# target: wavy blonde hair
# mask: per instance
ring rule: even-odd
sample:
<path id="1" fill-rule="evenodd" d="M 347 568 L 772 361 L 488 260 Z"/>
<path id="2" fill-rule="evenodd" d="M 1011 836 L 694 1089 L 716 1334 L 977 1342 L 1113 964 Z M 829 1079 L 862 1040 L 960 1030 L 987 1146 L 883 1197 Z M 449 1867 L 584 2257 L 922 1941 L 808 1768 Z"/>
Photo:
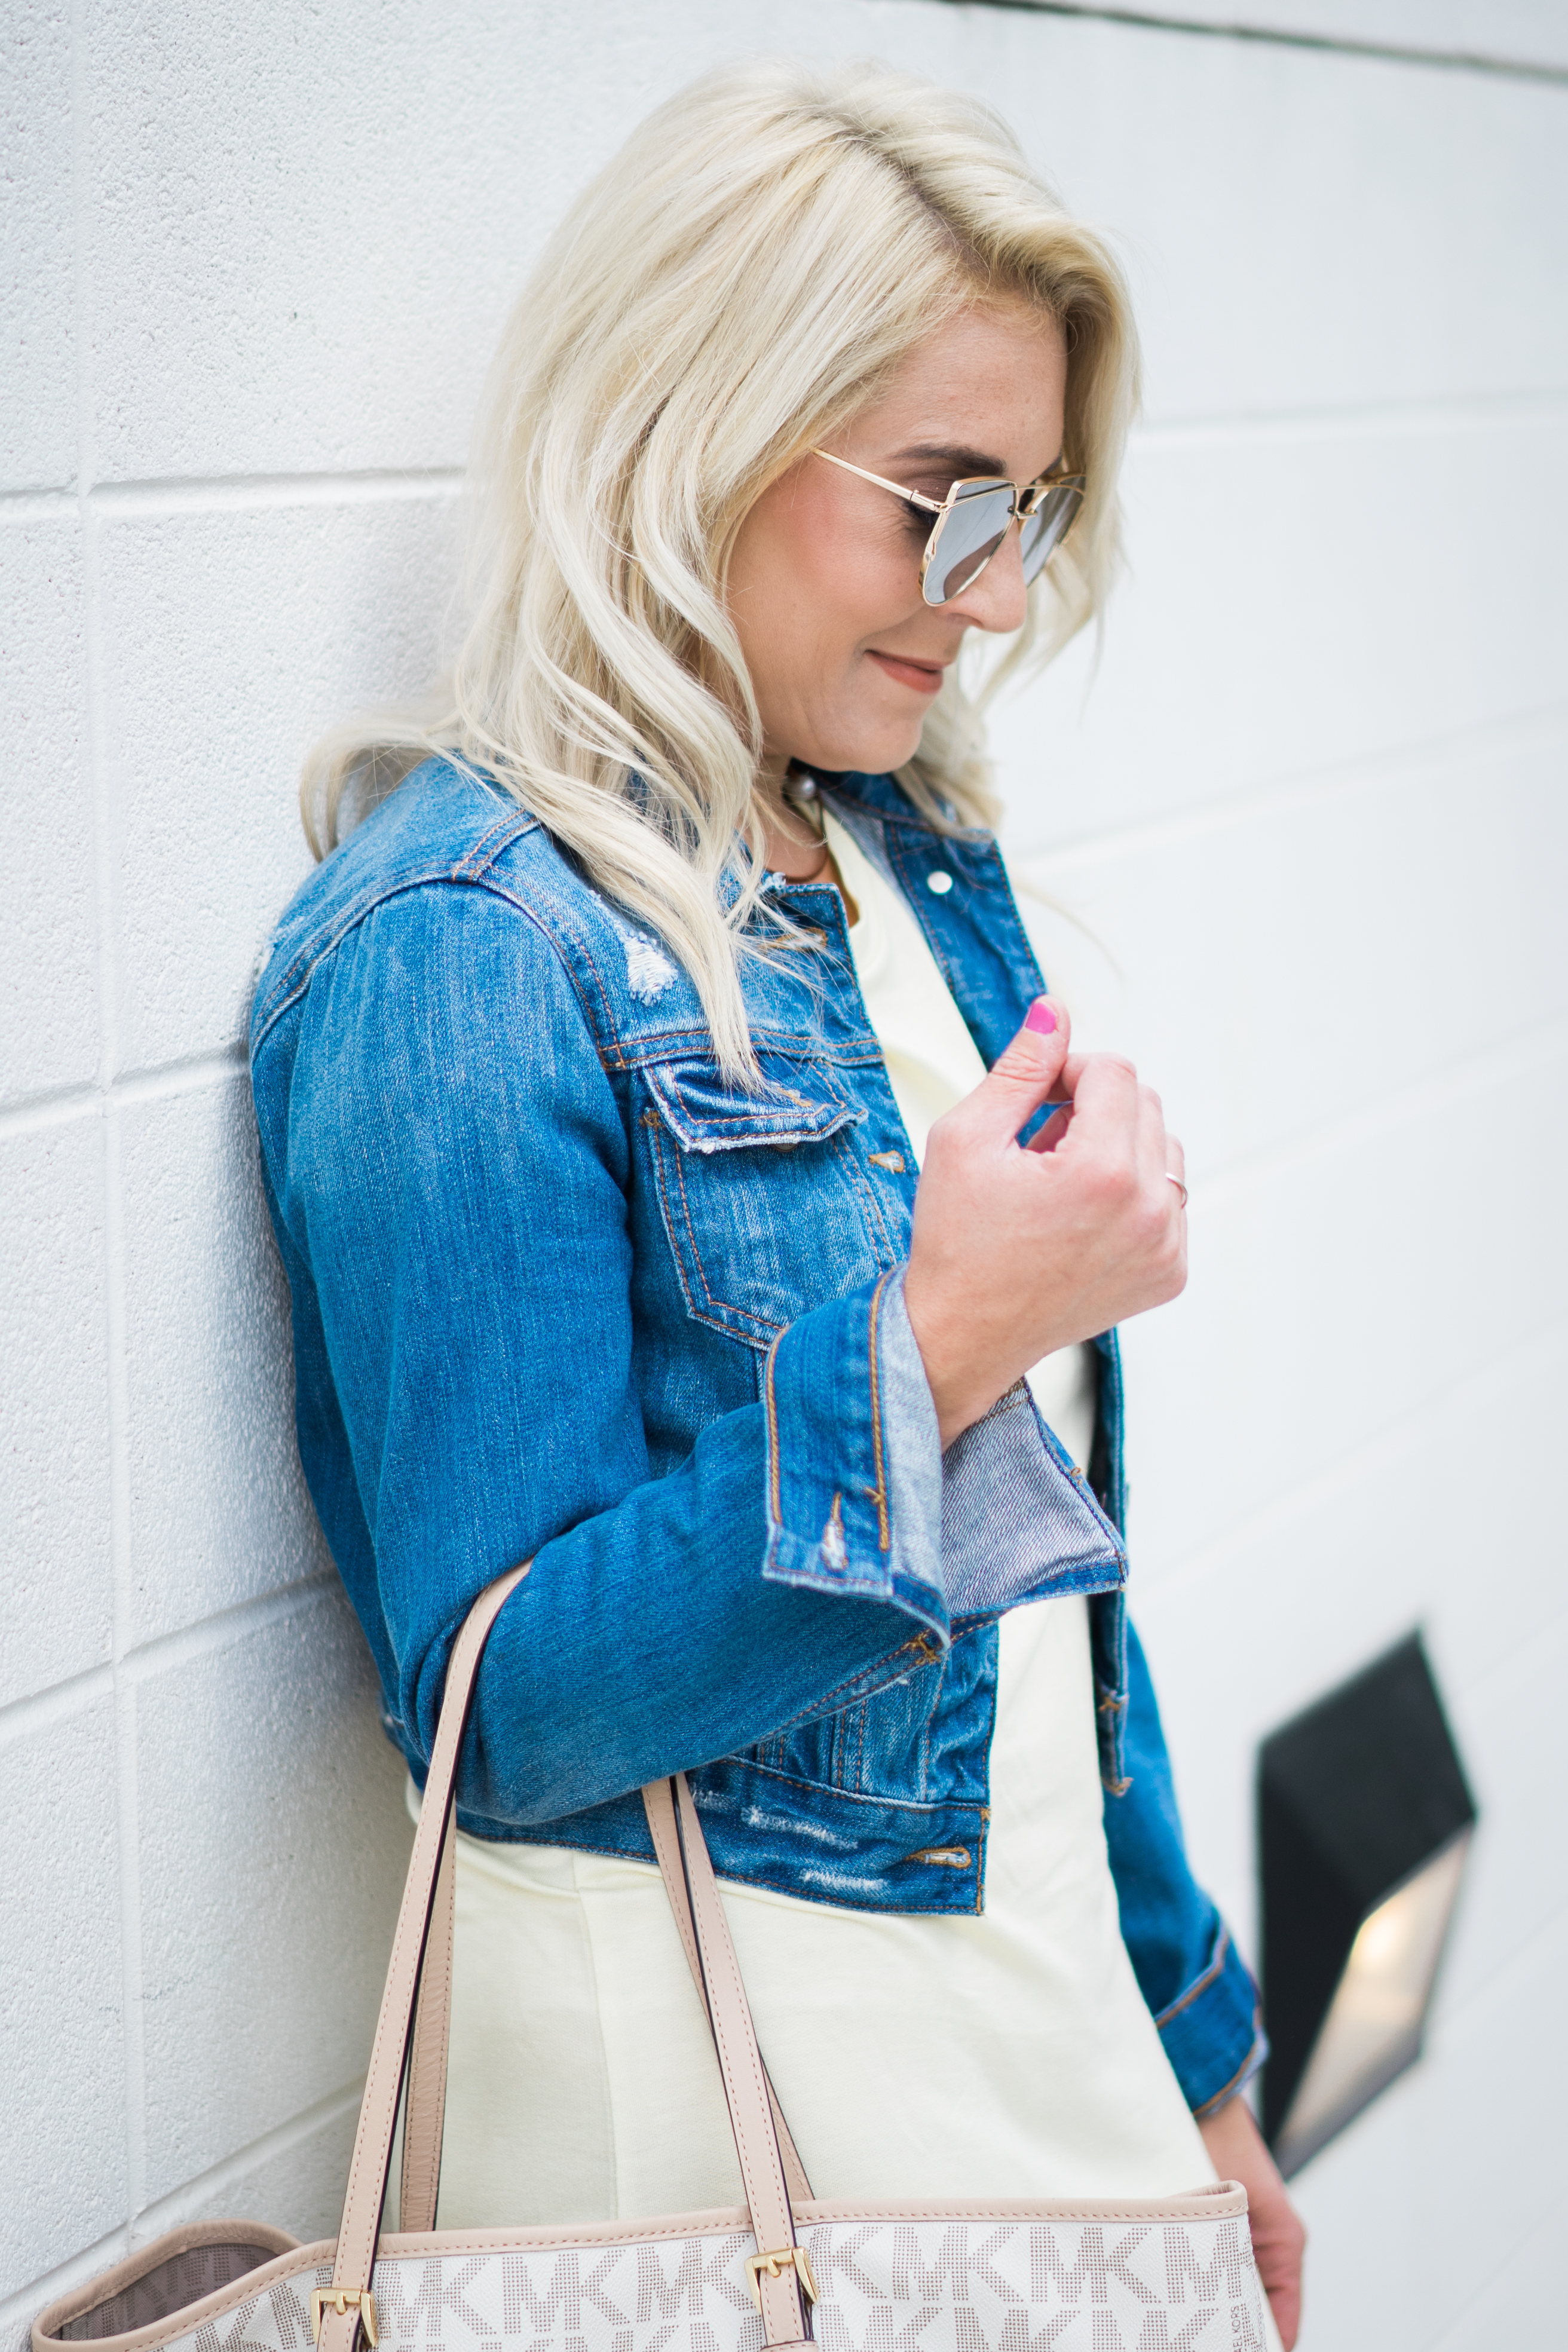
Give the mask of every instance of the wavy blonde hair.
<path id="1" fill-rule="evenodd" d="M 651 114 L 567 212 L 510 317 L 490 373 L 473 469 L 472 621 L 449 675 L 425 707 L 335 730 L 310 756 L 300 793 L 306 832 L 318 856 L 423 757 L 443 751 L 490 773 L 543 822 L 599 888 L 659 934 L 696 982 L 722 1066 L 738 1078 L 755 1075 L 737 963 L 762 877 L 758 713 L 725 601 L 726 567 L 742 521 L 768 486 L 878 394 L 911 347 L 975 299 L 1020 299 L 1060 323 L 1068 349 L 1064 460 L 1089 484 L 1078 527 L 1031 593 L 1029 620 L 976 700 L 950 674 L 900 783 L 938 825 L 984 824 L 994 816 L 982 752 L 982 707 L 1024 664 L 1047 659 L 1097 611 L 1118 555 L 1116 476 L 1136 393 L 1137 353 L 1123 278 L 1101 239 L 1067 215 L 997 115 L 979 102 L 870 64 L 823 73 L 781 60 L 710 73 Z"/>

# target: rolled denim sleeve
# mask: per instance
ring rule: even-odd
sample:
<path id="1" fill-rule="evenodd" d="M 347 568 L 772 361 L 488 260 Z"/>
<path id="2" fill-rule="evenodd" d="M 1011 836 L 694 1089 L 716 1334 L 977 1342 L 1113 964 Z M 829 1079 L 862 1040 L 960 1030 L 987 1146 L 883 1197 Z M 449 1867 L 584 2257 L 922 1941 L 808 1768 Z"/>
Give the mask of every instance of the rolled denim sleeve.
<path id="1" fill-rule="evenodd" d="M 1134 1629 L 1126 1622 L 1126 1705 L 1121 1734 L 1123 1774 L 1119 1787 L 1106 1790 L 1103 1816 L 1123 1936 L 1139 1983 L 1187 2103 L 1200 2117 L 1217 2110 L 1239 2091 L 1268 2056 L 1257 1987 L 1214 1903 L 1194 1882 L 1188 1862 L 1167 1749 L 1149 1669 Z"/>
<path id="2" fill-rule="evenodd" d="M 765 1363 L 767 1541 L 763 1575 L 797 1590 L 891 1601 L 945 1641 L 950 1622 L 942 1570 L 942 1474 L 936 1412 L 902 1302 L 902 1267 L 869 1286 L 800 1317 L 773 1345 Z"/>
<path id="3" fill-rule="evenodd" d="M 1127 1567 L 1120 1538 L 1084 1481 L 1049 1434 L 1022 1381 L 942 1454 L 935 1410 L 903 1298 L 903 1267 L 873 1286 L 801 1318 L 774 1343 L 766 1363 L 768 1548 L 763 1573 L 779 1581 L 826 1592 L 853 1592 L 895 1603 L 944 1638 L 954 1626 L 984 1621 L 1033 1598 L 1120 1586 Z"/>

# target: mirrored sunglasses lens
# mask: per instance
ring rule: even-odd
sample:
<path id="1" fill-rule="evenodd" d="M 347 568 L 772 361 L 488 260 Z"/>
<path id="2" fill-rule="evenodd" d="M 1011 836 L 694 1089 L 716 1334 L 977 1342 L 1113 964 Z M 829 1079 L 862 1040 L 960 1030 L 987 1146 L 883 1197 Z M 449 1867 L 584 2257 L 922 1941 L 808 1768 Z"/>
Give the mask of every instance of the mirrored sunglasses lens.
<path id="1" fill-rule="evenodd" d="M 941 520 L 927 567 L 922 593 L 927 604 L 942 604 L 968 587 L 1000 544 L 1011 520 L 1012 495 L 1010 488 L 961 497 Z"/>
<path id="2" fill-rule="evenodd" d="M 1026 583 L 1032 583 L 1064 540 L 1082 503 L 1082 492 L 1077 487 L 1064 486 L 1048 491 L 1037 513 L 1026 519 L 1021 527 L 1021 558 Z"/>

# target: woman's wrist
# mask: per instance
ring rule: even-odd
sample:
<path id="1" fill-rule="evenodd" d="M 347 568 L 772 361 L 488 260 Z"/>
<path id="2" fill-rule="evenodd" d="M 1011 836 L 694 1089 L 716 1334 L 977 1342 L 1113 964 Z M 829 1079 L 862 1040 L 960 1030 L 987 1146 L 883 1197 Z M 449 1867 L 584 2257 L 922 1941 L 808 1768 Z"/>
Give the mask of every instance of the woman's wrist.
<path id="1" fill-rule="evenodd" d="M 1219 2177 L 1238 2180 L 1247 2190 L 1255 2260 L 1285 2351 L 1290 2352 L 1299 2334 L 1301 2297 L 1301 2275 L 1306 2231 L 1291 2202 L 1286 2186 L 1246 2100 L 1237 2095 L 1215 2113 L 1199 2120 L 1199 2129 Z"/>
<path id="2" fill-rule="evenodd" d="M 966 1346 L 964 1333 L 950 1331 L 941 1309 L 928 1295 L 918 1266 L 912 1262 L 906 1274 L 903 1302 L 921 1357 L 938 1423 L 943 1453 L 963 1431 L 984 1416 L 1010 1382 L 997 1387 L 994 1373 L 973 1360 L 973 1342 Z"/>

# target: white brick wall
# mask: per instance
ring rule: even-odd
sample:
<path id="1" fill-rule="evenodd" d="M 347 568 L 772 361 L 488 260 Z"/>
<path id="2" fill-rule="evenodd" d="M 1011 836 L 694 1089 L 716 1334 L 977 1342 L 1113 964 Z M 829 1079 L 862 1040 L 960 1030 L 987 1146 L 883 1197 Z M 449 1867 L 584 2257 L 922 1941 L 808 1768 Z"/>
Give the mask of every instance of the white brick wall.
<path id="1" fill-rule="evenodd" d="M 307 864 L 291 794 L 298 756 L 322 720 L 431 669 L 452 576 L 456 486 L 476 383 L 508 296 L 564 199 L 647 106 L 707 60 L 770 43 L 820 56 L 874 52 L 994 94 L 1072 198 L 1121 236 L 1150 347 L 1150 408 L 1128 474 L 1133 561 L 1091 692 L 1087 651 L 1009 710 L 998 730 L 1016 859 L 1043 893 L 1041 943 L 1091 1039 L 1130 1045 L 1154 1075 L 1192 1154 L 1194 1281 L 1184 1302 L 1131 1334 L 1138 1577 L 1199 1864 L 1251 1934 L 1250 1756 L 1262 1731 L 1415 1621 L 1426 1625 L 1486 1816 L 1428 2060 L 1309 2170 L 1310 2352 L 1465 2352 L 1550 2336 L 1568 2187 L 1560 2120 L 1568 1902 L 1553 1725 L 1568 1668 L 1556 1480 L 1568 1371 L 1568 1268 L 1557 1198 L 1565 1133 L 1563 534 L 1568 446 L 1568 85 L 1557 82 L 938 0 L 347 0 L 329 10 L 12 0 L 4 28 L 0 413 L 5 866 L 0 1412 L 6 1453 L 0 1684 L 0 2313 L 13 2343 L 45 2294 L 189 2213 L 247 2210 L 310 2234 L 331 2231 L 406 1830 L 362 1652 L 292 1465 L 284 1289 L 264 1226 L 237 1049 L 251 968 L 273 915 Z M 1247 0 L 1252 26 L 1568 65 L 1562 0 Z"/>

